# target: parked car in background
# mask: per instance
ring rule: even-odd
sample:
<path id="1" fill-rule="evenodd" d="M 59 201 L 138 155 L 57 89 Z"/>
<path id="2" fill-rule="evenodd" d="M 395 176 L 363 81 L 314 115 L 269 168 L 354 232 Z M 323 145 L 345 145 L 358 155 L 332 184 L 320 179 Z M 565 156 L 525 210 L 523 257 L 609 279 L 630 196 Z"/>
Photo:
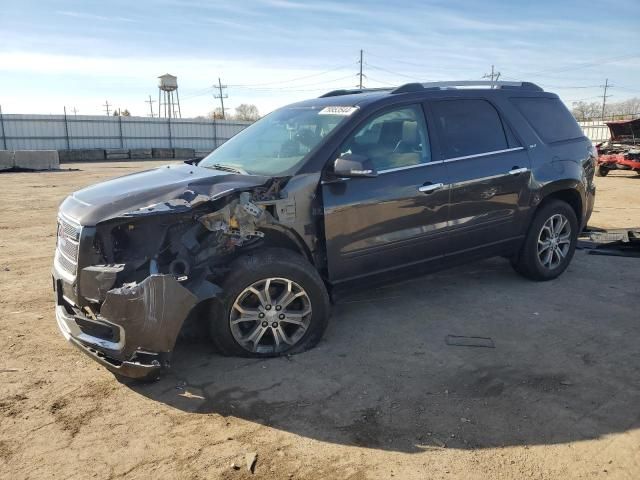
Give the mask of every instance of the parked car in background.
<path id="1" fill-rule="evenodd" d="M 625 120 L 606 122 L 610 132 L 610 139 L 597 145 L 598 155 L 598 162 L 596 174 L 599 176 L 606 176 L 610 170 L 632 170 L 640 174 L 640 118 L 632 120 Z"/>
<path id="2" fill-rule="evenodd" d="M 53 272 L 57 322 L 65 338 L 113 372 L 130 377 L 145 377 L 167 367 L 177 337 L 188 316 L 200 315 L 208 324 L 213 343 L 222 354 L 267 357 L 300 352 L 318 343 L 328 323 L 332 299 L 342 290 L 413 274 L 419 274 L 482 258 L 505 255 L 518 273 L 535 281 L 552 280 L 564 271 L 573 257 L 577 236 L 590 217 L 594 200 L 595 149 L 557 96 L 527 82 L 443 82 L 406 84 L 398 88 L 336 91 L 279 109 L 250 126 L 196 164 L 171 165 L 104 182 L 73 193 L 61 204 Z"/>

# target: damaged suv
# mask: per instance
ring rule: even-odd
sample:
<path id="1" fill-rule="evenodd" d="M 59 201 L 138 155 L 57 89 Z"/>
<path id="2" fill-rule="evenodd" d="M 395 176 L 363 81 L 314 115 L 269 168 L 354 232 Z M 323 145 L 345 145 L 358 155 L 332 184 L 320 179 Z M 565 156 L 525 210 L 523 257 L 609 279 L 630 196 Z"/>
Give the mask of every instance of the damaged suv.
<path id="1" fill-rule="evenodd" d="M 63 201 L 58 215 L 58 236 L 53 271 L 57 322 L 64 337 L 111 371 L 129 377 L 147 377 L 168 366 L 170 354 L 186 319 L 195 316 L 207 323 L 213 343 L 222 354 L 264 357 L 300 352 L 318 343 L 328 323 L 331 301 L 339 290 L 403 275 L 428 272 L 454 264 L 497 255 L 508 257 L 518 273 L 535 280 L 549 280 L 563 273 L 573 256 L 578 232 L 585 226 L 593 207 L 596 152 L 558 97 L 530 83 L 500 82 L 448 82 L 406 85 L 393 89 L 336 91 L 274 111 L 234 137 L 201 161 L 171 165 L 111 180 L 76 192 Z"/>

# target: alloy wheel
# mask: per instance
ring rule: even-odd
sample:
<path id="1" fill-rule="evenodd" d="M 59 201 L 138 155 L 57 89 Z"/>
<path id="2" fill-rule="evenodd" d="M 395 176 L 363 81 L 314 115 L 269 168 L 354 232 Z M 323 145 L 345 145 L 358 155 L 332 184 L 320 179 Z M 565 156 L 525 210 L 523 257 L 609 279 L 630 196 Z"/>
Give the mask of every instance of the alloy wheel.
<path id="1" fill-rule="evenodd" d="M 312 309 L 309 297 L 305 290 L 298 284 L 288 279 L 282 278 L 268 278 L 253 283 L 242 291 L 237 297 L 233 303 L 229 317 L 231 333 L 240 346 L 249 352 L 271 354 L 280 353 L 289 349 L 298 343 L 310 326 Z"/>
<path id="2" fill-rule="evenodd" d="M 571 245 L 571 226 L 569 221 L 563 214 L 553 214 L 544 224 L 538 236 L 537 247 L 538 258 L 542 266 L 550 270 L 558 267 L 567 256 Z"/>

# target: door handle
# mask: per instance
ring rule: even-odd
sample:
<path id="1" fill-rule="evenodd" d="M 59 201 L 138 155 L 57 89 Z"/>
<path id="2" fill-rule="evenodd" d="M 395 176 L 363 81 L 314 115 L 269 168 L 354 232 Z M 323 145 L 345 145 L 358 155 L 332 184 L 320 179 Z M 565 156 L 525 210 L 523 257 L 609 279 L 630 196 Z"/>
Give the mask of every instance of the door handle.
<path id="1" fill-rule="evenodd" d="M 527 168 L 522 168 L 514 167 L 513 169 L 508 172 L 511 175 L 517 175 L 519 174 L 528 172 L 530 170 Z"/>
<path id="2" fill-rule="evenodd" d="M 418 187 L 418 191 L 422 192 L 423 193 L 431 193 L 440 189 L 444 187 L 444 183 L 437 183 L 433 184 L 429 184 Z"/>

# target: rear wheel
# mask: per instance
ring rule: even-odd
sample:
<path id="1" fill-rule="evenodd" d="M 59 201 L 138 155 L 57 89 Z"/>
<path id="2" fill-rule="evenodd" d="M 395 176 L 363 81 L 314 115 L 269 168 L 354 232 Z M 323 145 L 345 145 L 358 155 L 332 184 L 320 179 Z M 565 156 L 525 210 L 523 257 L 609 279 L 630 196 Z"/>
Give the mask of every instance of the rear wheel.
<path id="1" fill-rule="evenodd" d="M 227 355 L 258 357 L 270 357 L 301 352 L 316 345 L 327 326 L 330 308 L 328 295 L 322 280 L 313 266 L 300 255 L 286 249 L 268 249 L 261 252 L 240 257 L 234 261 L 230 267 L 231 272 L 222 283 L 224 297 L 214 306 L 210 320 L 210 330 L 213 343 L 222 354 Z"/>
<path id="2" fill-rule="evenodd" d="M 534 218 L 522 247 L 516 259 L 511 262 L 517 272 L 530 279 L 540 281 L 551 280 L 562 274 L 569 264 L 574 254 L 578 235 L 578 222 L 573 208 L 563 201 L 553 200 L 539 208 Z"/>
<path id="3" fill-rule="evenodd" d="M 609 173 L 609 169 L 602 165 L 599 165 L 596 170 L 596 176 L 601 177 L 605 177 Z"/>

